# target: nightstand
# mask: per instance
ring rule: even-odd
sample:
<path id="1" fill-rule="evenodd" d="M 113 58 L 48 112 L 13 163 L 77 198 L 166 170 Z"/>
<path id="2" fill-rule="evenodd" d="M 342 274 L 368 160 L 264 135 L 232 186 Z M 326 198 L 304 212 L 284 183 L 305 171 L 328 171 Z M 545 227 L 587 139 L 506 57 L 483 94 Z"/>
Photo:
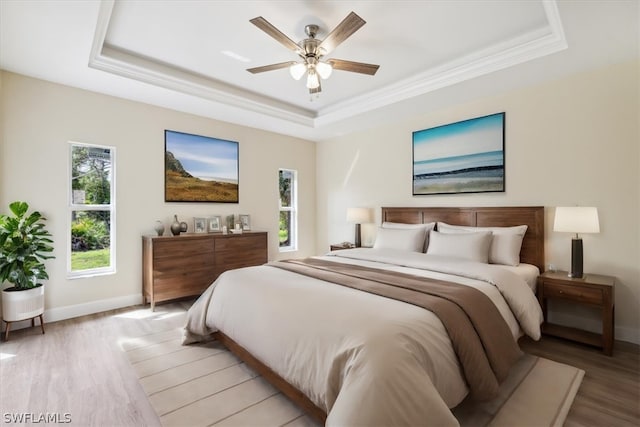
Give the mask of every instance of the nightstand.
<path id="1" fill-rule="evenodd" d="M 560 337 L 602 348 L 604 353 L 609 356 L 612 354 L 614 338 L 614 300 L 615 278 L 610 276 L 591 274 L 586 274 L 581 278 L 569 278 L 567 272 L 559 271 L 555 272 L 546 272 L 539 276 L 537 286 L 537 296 L 543 312 L 545 321 L 541 327 L 544 334 Z M 551 298 L 560 299 L 574 303 L 600 308 L 602 327 L 602 335 L 574 328 L 553 324 L 547 322 L 547 301 Z"/>
<path id="2" fill-rule="evenodd" d="M 349 242 L 341 242 L 343 243 L 335 244 L 331 244 L 330 246 L 330 250 L 333 251 L 346 249 L 350 249 L 355 247 L 355 245 Z"/>

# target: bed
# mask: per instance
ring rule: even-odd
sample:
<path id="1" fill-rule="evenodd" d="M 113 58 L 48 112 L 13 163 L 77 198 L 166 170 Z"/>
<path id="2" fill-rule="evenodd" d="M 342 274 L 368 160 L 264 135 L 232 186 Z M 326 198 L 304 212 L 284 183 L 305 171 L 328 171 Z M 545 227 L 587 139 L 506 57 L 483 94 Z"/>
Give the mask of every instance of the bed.
<path id="1" fill-rule="evenodd" d="M 286 261 L 224 272 L 189 309 L 184 344 L 215 337 L 315 418 L 328 425 L 458 425 L 450 410 L 470 394 L 479 400 L 490 398 L 520 355 L 516 340 L 525 334 L 539 340 L 542 314 L 530 284 L 532 273 L 544 267 L 544 207 L 423 208 L 419 207 L 382 207 L 382 221 L 374 247 L 336 251 L 306 260 Z M 516 261 L 499 261 L 508 251 L 496 252 L 499 242 L 511 244 L 513 230 L 521 231 Z M 515 265 L 501 265 L 494 260 Z"/>

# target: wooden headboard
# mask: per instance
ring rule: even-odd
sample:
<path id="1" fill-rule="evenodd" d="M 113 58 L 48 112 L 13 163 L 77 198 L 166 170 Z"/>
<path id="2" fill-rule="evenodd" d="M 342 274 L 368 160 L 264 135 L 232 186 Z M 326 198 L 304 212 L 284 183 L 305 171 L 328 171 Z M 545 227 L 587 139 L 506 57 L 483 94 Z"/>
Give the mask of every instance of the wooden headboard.
<path id="1" fill-rule="evenodd" d="M 521 262 L 537 266 L 540 270 L 544 272 L 544 207 L 412 207 L 382 207 L 382 221 L 419 224 L 439 221 L 455 225 L 486 227 L 528 225 L 527 231 L 524 238 L 520 256 Z"/>

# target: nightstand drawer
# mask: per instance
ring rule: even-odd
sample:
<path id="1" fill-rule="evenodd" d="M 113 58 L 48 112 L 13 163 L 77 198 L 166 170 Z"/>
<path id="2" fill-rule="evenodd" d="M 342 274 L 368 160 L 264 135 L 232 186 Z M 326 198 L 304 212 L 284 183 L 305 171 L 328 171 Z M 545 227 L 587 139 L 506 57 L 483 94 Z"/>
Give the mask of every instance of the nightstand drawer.
<path id="1" fill-rule="evenodd" d="M 585 303 L 601 305 L 603 301 L 602 291 L 599 289 L 593 289 L 581 286 L 581 287 L 544 282 L 544 291 L 545 297 L 563 298 Z"/>

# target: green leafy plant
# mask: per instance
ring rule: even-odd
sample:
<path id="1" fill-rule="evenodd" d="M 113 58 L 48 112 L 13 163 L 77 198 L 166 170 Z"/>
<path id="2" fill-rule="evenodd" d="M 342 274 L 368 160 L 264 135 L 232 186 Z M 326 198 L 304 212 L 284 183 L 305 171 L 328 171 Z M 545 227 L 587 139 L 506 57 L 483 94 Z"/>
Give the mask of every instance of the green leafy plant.
<path id="1" fill-rule="evenodd" d="M 48 254 L 53 251 L 51 235 L 45 228 L 44 222 L 46 219 L 37 211 L 28 214 L 29 206 L 26 202 L 16 201 L 8 205 L 13 215 L 0 214 L 0 283 L 7 281 L 14 286 L 6 290 L 25 290 L 42 285 L 39 281 L 49 278 L 43 261 L 55 257 Z"/>
<path id="2" fill-rule="evenodd" d="M 72 247 L 74 251 L 87 251 L 108 248 L 110 244 L 110 235 L 105 221 L 97 220 L 88 216 L 86 212 L 78 214 L 77 218 L 73 221 L 71 230 L 72 240 Z"/>

